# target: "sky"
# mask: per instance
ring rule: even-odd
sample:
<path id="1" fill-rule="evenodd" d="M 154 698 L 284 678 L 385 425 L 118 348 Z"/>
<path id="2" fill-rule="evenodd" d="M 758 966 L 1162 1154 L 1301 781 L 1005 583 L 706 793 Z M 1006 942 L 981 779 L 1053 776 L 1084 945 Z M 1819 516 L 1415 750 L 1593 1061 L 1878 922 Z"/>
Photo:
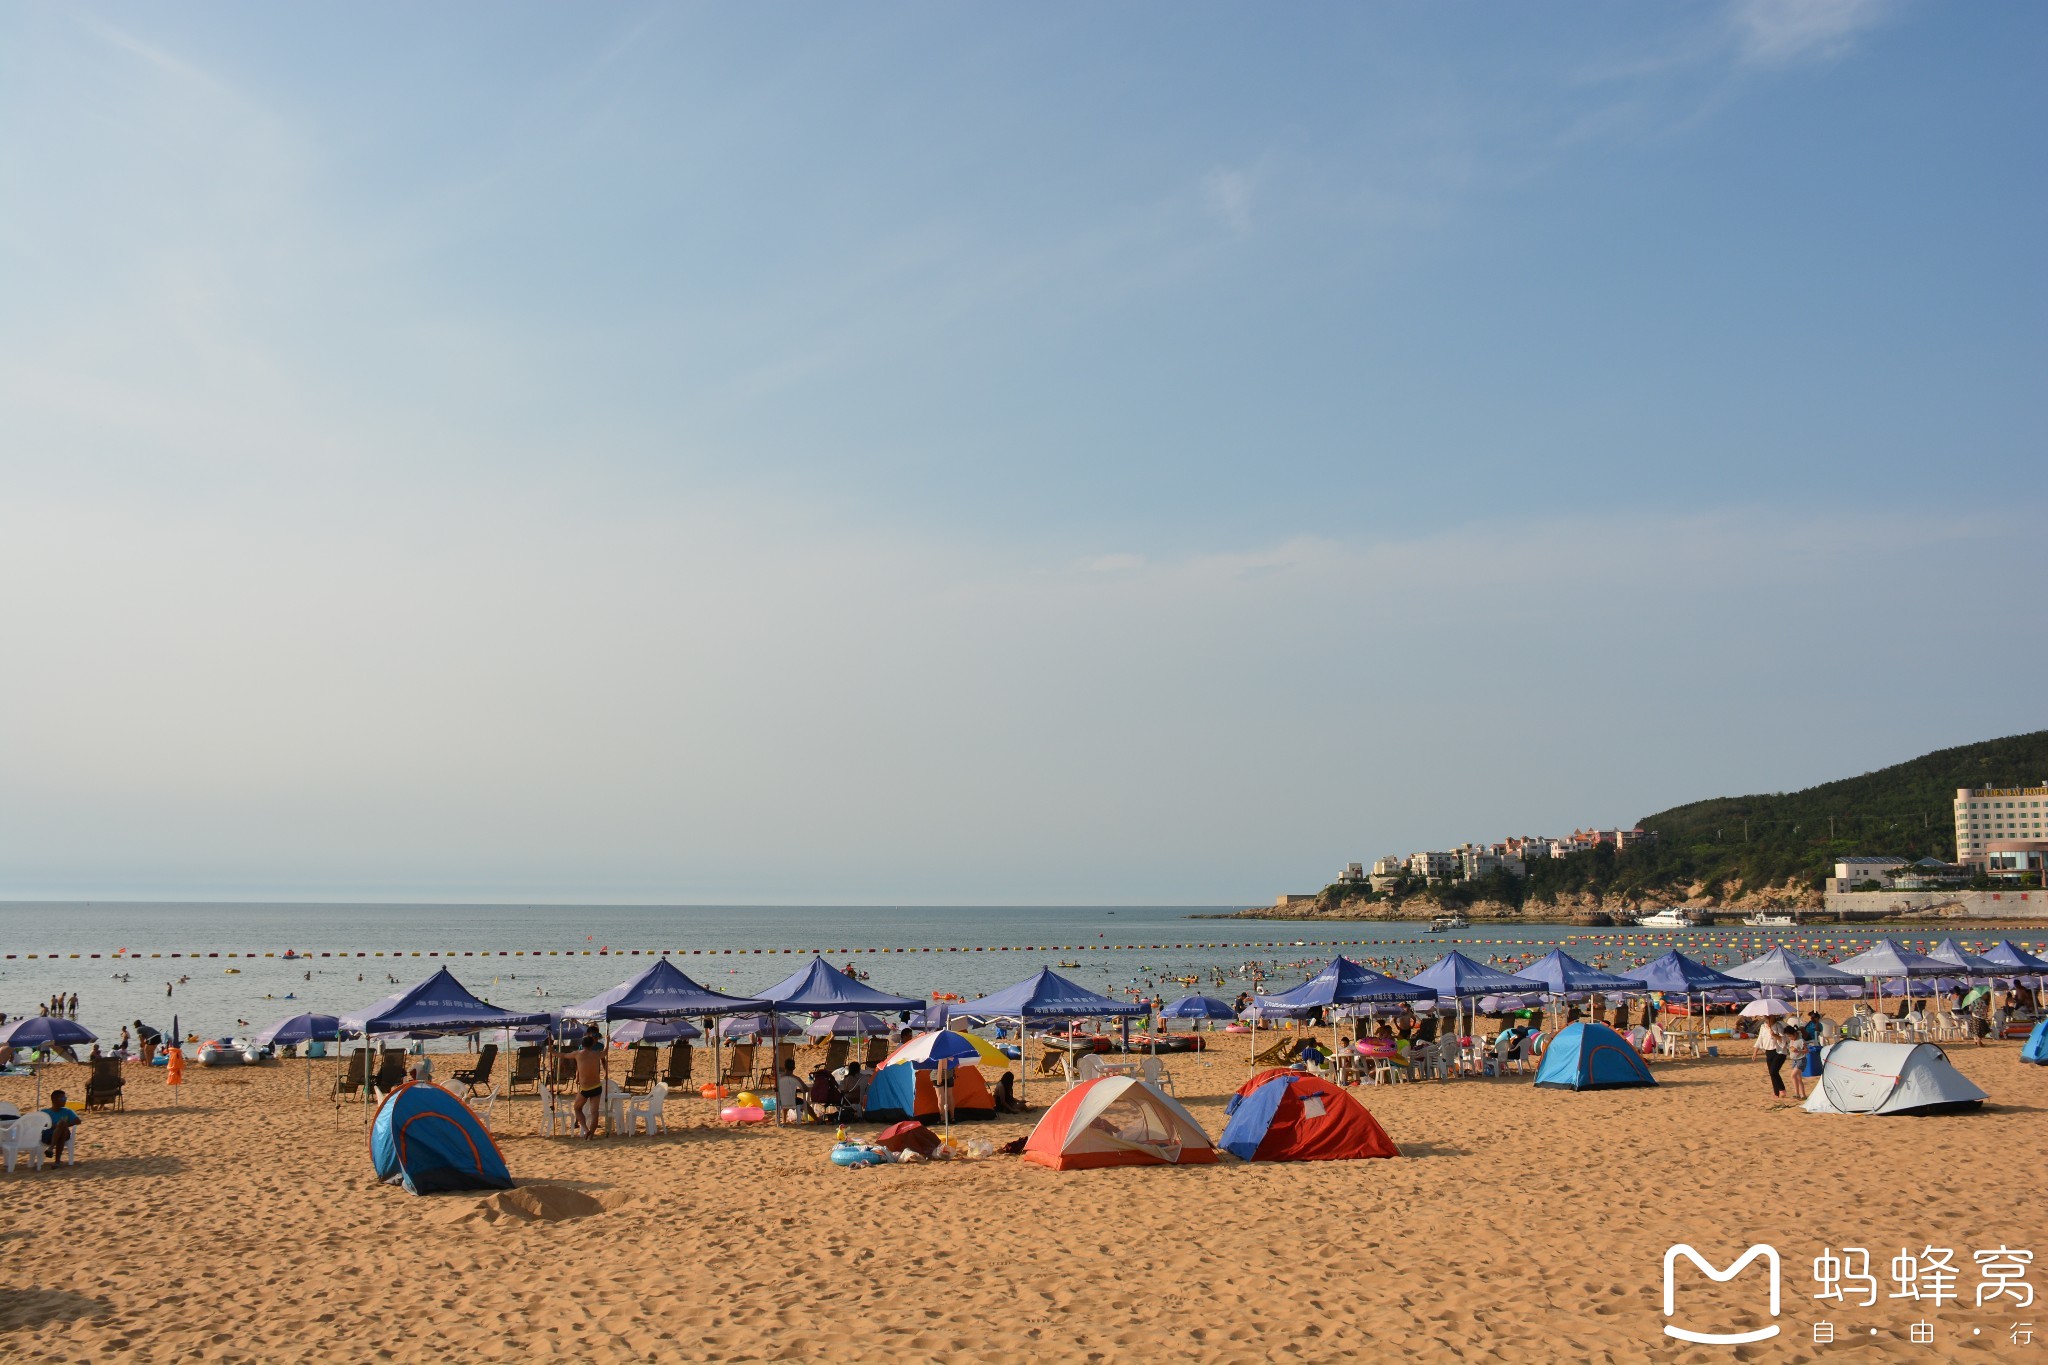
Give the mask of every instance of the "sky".
<path id="1" fill-rule="evenodd" d="M 2048 9 L 1885 0 L 1742 0 L 1682 5 L 354 6 L 11 4 L 0 21 L 0 896 L 833 903 L 1251 903 L 1322 885 L 1351 859 L 1624 821 L 1694 798 L 1805 787 L 1952 745 L 2046 726 L 2041 552 L 2048 306 Z"/>

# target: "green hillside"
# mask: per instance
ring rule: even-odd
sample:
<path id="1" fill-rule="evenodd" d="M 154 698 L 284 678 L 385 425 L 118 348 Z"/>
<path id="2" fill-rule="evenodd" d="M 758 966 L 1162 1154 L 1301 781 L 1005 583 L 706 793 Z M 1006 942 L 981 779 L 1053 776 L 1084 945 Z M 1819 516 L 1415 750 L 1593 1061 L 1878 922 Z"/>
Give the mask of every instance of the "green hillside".
<path id="1" fill-rule="evenodd" d="M 1645 816 L 1639 823 L 1659 836 L 1655 844 L 1616 855 L 1607 850 L 1532 865 L 1529 892 L 1542 900 L 1565 891 L 1648 891 L 1706 883 L 1710 894 L 1735 895 L 1746 889 L 1813 881 L 1827 875 L 1837 857 L 1860 855 L 1954 858 L 1953 804 L 1957 787 L 2029 785 L 2048 783 L 2048 730 L 1942 750 L 1877 771 L 1791 793 L 1710 799 Z"/>

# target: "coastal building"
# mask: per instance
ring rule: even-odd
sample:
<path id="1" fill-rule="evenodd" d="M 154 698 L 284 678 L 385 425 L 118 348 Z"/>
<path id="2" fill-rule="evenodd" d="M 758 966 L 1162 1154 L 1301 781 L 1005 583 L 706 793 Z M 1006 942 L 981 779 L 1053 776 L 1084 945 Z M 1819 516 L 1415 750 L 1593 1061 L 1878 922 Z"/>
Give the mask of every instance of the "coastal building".
<path id="1" fill-rule="evenodd" d="M 1918 860 L 1894 873 L 1890 883 L 1890 889 L 1900 891 L 1944 889 L 1962 886 L 1971 879 L 1971 868 L 1929 857 Z"/>
<path id="2" fill-rule="evenodd" d="M 1457 853 L 1445 851 L 1412 852 L 1407 861 L 1408 871 L 1413 875 L 1424 878 L 1441 880 L 1457 875 L 1461 862 Z"/>
<path id="3" fill-rule="evenodd" d="M 1391 877 L 1399 875 L 1406 871 L 1407 860 L 1395 855 L 1390 855 L 1376 860 L 1372 867 L 1371 873 L 1372 877 Z"/>
<path id="4" fill-rule="evenodd" d="M 1890 889 L 1897 875 L 1908 867 L 1906 860 L 1892 857 L 1859 856 L 1841 859 L 1836 862 L 1830 890 L 1845 892 L 1857 889 L 1867 883 L 1875 883 L 1878 889 Z"/>
<path id="5" fill-rule="evenodd" d="M 1981 871 L 1991 872 L 1992 843 L 2034 842 L 2048 840 L 2048 783 L 2029 787 L 1958 788 L 1954 805 L 1957 862 Z M 2000 849 L 2000 854 L 2009 855 L 2029 851 L 2024 849 Z"/>
<path id="6" fill-rule="evenodd" d="M 1339 883 L 1350 884 L 1362 883 L 1367 879 L 1362 862 L 1353 861 L 1346 864 L 1338 879 Z"/>

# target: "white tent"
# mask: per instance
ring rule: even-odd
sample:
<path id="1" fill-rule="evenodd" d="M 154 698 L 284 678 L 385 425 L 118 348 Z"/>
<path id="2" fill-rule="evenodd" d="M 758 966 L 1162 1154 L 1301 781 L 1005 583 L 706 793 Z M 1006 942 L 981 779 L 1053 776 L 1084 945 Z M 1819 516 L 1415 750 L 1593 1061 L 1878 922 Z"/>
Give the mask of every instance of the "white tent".
<path id="1" fill-rule="evenodd" d="M 1133 1076 L 1114 1076 L 1085 1081 L 1071 1089 L 1047 1111 L 1025 1143 L 1024 1160 L 1059 1170 L 1088 1169 L 1108 1166 L 1211 1163 L 1217 1160 L 1213 1144 L 1193 1115 L 1172 1098 Z"/>
<path id="2" fill-rule="evenodd" d="M 1978 1105 L 1989 1096 L 1955 1069 L 1940 1047 L 1930 1044 L 1892 1044 L 1843 1041 L 1824 1051 L 1822 1073 L 1804 1107 L 1808 1112 L 1892 1114 L 1942 1112 Z"/>

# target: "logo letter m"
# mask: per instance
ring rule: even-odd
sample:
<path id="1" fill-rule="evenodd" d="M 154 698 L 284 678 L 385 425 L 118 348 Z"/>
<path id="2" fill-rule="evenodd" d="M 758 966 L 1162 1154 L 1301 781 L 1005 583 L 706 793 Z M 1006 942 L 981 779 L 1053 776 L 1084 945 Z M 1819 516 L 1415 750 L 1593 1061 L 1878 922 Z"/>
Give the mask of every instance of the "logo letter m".
<path id="1" fill-rule="evenodd" d="M 1755 1260 L 1763 1257 L 1769 1269 L 1769 1316 L 1778 1317 L 1781 1308 L 1780 1259 L 1775 1247 L 1767 1244 L 1753 1244 L 1724 1271 L 1709 1264 L 1690 1244 L 1675 1244 L 1668 1248 L 1663 1259 L 1663 1310 L 1666 1318 L 1675 1314 L 1674 1266 L 1680 1255 L 1689 1260 L 1713 1282 L 1728 1282 Z M 1781 1329 L 1776 1323 L 1749 1332 L 1726 1333 L 1696 1332 L 1667 1323 L 1663 1329 L 1667 1336 L 1689 1342 L 1703 1344 L 1739 1344 L 1761 1341 L 1777 1336 Z"/>

